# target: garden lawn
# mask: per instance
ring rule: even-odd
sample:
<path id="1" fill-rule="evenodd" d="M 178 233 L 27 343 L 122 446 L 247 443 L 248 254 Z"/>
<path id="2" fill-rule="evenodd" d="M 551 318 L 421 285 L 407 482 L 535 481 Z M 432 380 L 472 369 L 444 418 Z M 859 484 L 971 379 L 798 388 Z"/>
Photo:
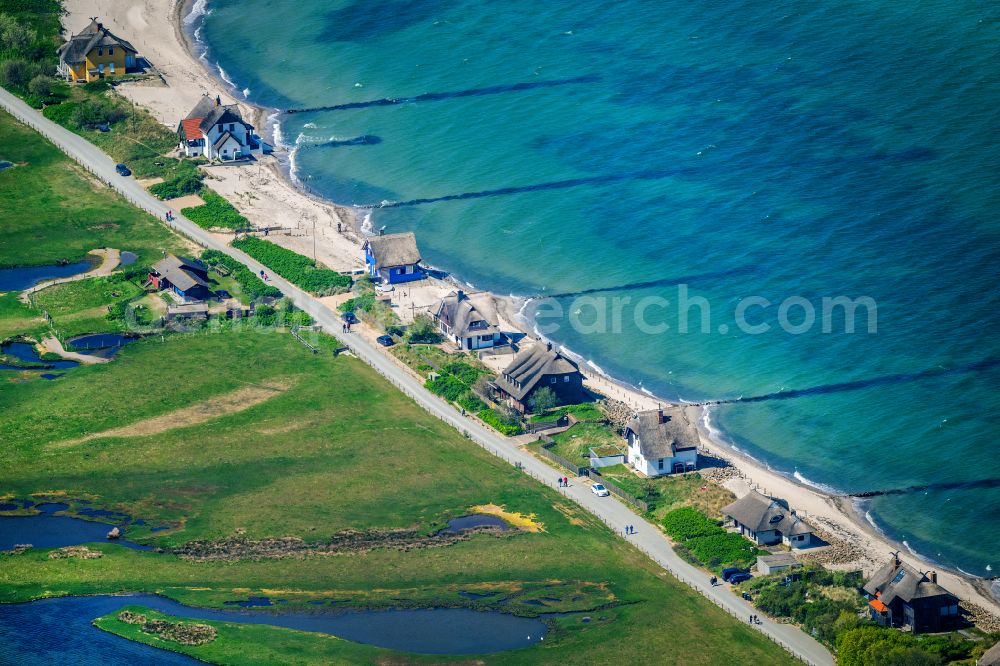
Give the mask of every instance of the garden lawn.
<path id="1" fill-rule="evenodd" d="M 289 535 L 317 542 L 339 531 L 405 528 L 428 534 L 477 505 L 493 503 L 530 517 L 543 528 L 535 533 L 481 534 L 449 546 L 405 550 L 384 549 L 336 556 L 197 563 L 166 554 L 130 550 L 110 542 L 94 545 L 104 556 L 93 560 L 50 559 L 44 549 L 4 557 L 0 572 L 0 600 L 131 590 L 162 593 L 187 603 L 217 605 L 255 593 L 286 598 L 291 607 L 319 597 L 332 597 L 360 605 L 467 605 L 534 614 L 548 610 L 587 610 L 594 621 L 582 624 L 577 616 L 561 618 L 545 641 L 530 649 L 482 657 L 490 663 L 598 663 L 628 657 L 631 664 L 792 663 L 788 654 L 667 575 L 588 514 L 428 415 L 357 359 L 332 356 L 332 340 L 320 339 L 321 353 L 314 356 L 288 334 L 246 329 L 146 339 L 124 348 L 111 364 L 75 367 L 57 382 L 13 384 L 0 392 L 0 496 L 44 493 L 69 500 L 90 498 L 92 507 L 119 509 L 148 522 L 129 529 L 130 538 L 162 546 L 242 534 L 251 539 Z M 374 652 L 316 635 L 300 637 L 312 646 L 294 646 L 241 628 L 240 638 L 217 638 L 211 660 L 236 664 L 255 663 L 253 644 L 280 651 L 282 661 L 372 663 Z M 104 430 L 144 424 L 142 432 L 93 437 Z M 487 600 L 471 601 L 458 593 L 470 589 L 496 593 Z M 168 415 L 169 429 L 148 419 Z M 172 527 L 164 532 L 147 531 L 160 523 Z M 663 631 L 663 617 L 670 617 L 670 631 Z M 544 597 L 543 606 L 525 603 Z"/>
<path id="2" fill-rule="evenodd" d="M 615 431 L 613 427 L 599 423 L 582 422 L 553 437 L 555 444 L 550 450 L 572 462 L 584 466 L 588 464 L 590 447 L 610 446 L 623 451 L 622 439 Z"/>
<path id="3" fill-rule="evenodd" d="M 30 335 L 39 333 L 47 329 L 47 325 L 39 313 L 19 301 L 16 292 L 0 293 L 0 342 L 16 335 Z"/>
<path id="4" fill-rule="evenodd" d="M 151 216 L 133 207 L 87 173 L 39 135 L 0 110 L 0 159 L 14 162 L 17 166 L 0 171 L 0 267 L 53 264 L 62 259 L 72 262 L 81 261 L 90 250 L 100 247 L 113 247 L 138 253 L 140 263 L 150 263 L 162 256 L 162 251 L 179 251 L 183 246 L 181 241 Z"/>
<path id="5" fill-rule="evenodd" d="M 52 325 L 61 340 L 82 334 L 108 332 L 124 332 L 129 329 L 125 318 L 108 318 L 109 307 L 117 303 L 126 303 L 143 294 L 142 289 L 133 282 L 104 277 L 98 277 L 59 284 L 34 293 L 35 307 L 48 313 L 52 320 Z"/>
<path id="6" fill-rule="evenodd" d="M 698 473 L 662 476 L 653 478 L 641 478 L 624 465 L 616 465 L 600 469 L 601 474 L 610 481 L 635 497 L 644 501 L 650 506 L 650 517 L 659 523 L 670 510 L 686 506 L 695 508 L 709 516 L 721 518 L 721 508 L 735 500 L 733 493 L 720 485 L 708 482 Z"/>

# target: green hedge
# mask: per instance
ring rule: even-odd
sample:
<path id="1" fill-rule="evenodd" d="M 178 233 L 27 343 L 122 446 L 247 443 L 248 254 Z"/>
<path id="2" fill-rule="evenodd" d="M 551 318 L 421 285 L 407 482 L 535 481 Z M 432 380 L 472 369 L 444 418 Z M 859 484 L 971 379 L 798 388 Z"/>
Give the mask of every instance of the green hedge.
<path id="1" fill-rule="evenodd" d="M 205 202 L 203 205 L 181 209 L 181 213 L 200 226 L 206 229 L 216 228 L 243 229 L 250 227 L 248 220 L 237 211 L 226 199 L 214 192 L 206 189 L 202 194 L 202 198 Z"/>
<path id="2" fill-rule="evenodd" d="M 716 522 L 711 520 L 698 510 L 691 507 L 681 507 L 666 514 L 663 521 L 664 528 L 669 535 L 677 540 L 683 541 L 688 539 L 716 534 L 722 531 Z"/>
<path id="3" fill-rule="evenodd" d="M 523 431 L 520 425 L 514 424 L 507 424 L 502 422 L 496 412 L 492 409 L 484 409 L 477 414 L 480 419 L 497 430 L 501 433 L 507 436 L 515 436 L 521 434 Z"/>
<path id="4" fill-rule="evenodd" d="M 260 238 L 250 236 L 233 241 L 232 245 L 259 261 L 279 275 L 305 290 L 318 295 L 327 295 L 341 293 L 350 288 L 352 281 L 350 277 L 328 269 L 315 267 L 309 258 Z"/>
<path id="5" fill-rule="evenodd" d="M 151 186 L 148 190 L 155 196 L 162 200 L 172 199 L 187 195 L 198 193 L 202 188 L 202 182 L 205 175 L 196 170 L 180 174 L 168 180 Z M 194 207 L 183 210 L 192 211 L 201 207 Z"/>
<path id="6" fill-rule="evenodd" d="M 277 297 L 282 294 L 277 288 L 267 284 L 240 262 L 219 251 L 213 250 L 206 250 L 201 257 L 204 262 L 213 265 L 221 265 L 227 268 L 232 276 L 239 284 L 245 295 L 253 301 L 264 297 Z"/>
<path id="7" fill-rule="evenodd" d="M 668 534 L 682 544 L 677 549 L 680 554 L 686 553 L 712 570 L 733 566 L 750 567 L 756 562 L 757 555 L 763 553 L 752 543 L 740 535 L 728 532 L 699 511 L 691 507 L 682 507 L 669 512 L 664 516 L 663 525 Z"/>

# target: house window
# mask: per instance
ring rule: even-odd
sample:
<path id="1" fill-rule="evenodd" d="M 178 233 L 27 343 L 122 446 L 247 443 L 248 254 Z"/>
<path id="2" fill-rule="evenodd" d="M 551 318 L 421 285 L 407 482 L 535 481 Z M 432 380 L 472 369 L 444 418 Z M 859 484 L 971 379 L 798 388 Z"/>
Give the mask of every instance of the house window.
<path id="1" fill-rule="evenodd" d="M 98 51 L 98 56 L 103 56 L 103 48 L 99 48 Z"/>
<path id="2" fill-rule="evenodd" d="M 105 73 L 104 72 L 104 64 L 99 64 L 98 67 L 98 72 L 101 74 Z"/>
<path id="3" fill-rule="evenodd" d="M 568 382 L 570 381 L 570 377 L 568 375 L 564 377 L 564 382 Z"/>
<path id="4" fill-rule="evenodd" d="M 109 69 L 111 74 L 115 73 L 115 62 L 114 64 L 113 62 L 109 64 Z"/>
<path id="5" fill-rule="evenodd" d="M 658 460 L 658 468 L 659 470 L 663 470 L 664 468 L 664 462 L 662 458 Z"/>
<path id="6" fill-rule="evenodd" d="M 113 47 L 109 47 L 108 51 L 108 55 L 111 56 L 115 55 L 114 54 L 114 50 Z"/>
<path id="7" fill-rule="evenodd" d="M 554 378 L 551 378 L 550 383 L 554 384 L 557 382 L 557 378 L 556 377 L 552 377 Z"/>

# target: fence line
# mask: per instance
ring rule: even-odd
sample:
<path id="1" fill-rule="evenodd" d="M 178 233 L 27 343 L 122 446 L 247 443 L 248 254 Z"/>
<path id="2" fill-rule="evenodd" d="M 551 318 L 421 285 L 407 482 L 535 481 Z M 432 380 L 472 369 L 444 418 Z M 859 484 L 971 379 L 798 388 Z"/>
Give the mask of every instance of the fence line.
<path id="1" fill-rule="evenodd" d="M 458 413 L 449 407 L 453 414 L 429 412 L 434 416 L 459 429 L 462 434 L 482 448 L 509 463 L 543 484 L 548 485 L 537 473 L 513 460 L 477 434 L 460 426 Z M 722 601 L 714 598 L 706 592 L 702 585 L 682 575 L 676 571 L 657 554 L 634 542 L 629 542 L 676 579 L 710 600 L 733 617 L 737 619 L 737 612 Z M 355 355 L 396 388 L 419 404 L 429 405 L 429 394 L 418 395 L 394 377 L 390 376 L 358 350 L 358 346 L 353 339 L 343 340 L 330 330 L 329 334 L 344 343 Z M 48 128 L 44 128 L 32 118 L 25 116 L 20 109 L 10 106 L 0 97 L 0 105 L 17 118 L 34 129 L 92 174 L 97 175 L 96 170 L 72 153 L 69 147 L 50 134 Z M 164 220 L 157 211 L 116 187 L 112 181 L 107 181 L 109 187 L 135 206 L 155 216 L 172 229 L 194 241 L 199 245 L 204 245 L 199 239 L 195 238 L 184 228 L 176 224 L 176 220 Z M 811 663 L 805 656 L 773 634 L 761 628 L 759 632 L 804 663 Z M 613 531 L 618 532 L 607 518 L 596 513 L 592 513 Z M 313 303 L 308 303 L 313 310 Z"/>

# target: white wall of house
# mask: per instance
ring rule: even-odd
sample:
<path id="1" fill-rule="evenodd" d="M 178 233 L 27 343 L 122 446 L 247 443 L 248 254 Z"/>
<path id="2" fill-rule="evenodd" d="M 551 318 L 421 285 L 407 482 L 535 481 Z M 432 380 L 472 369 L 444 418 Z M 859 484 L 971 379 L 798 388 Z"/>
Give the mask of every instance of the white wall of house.
<path id="1" fill-rule="evenodd" d="M 811 546 L 812 534 L 801 534 L 799 535 L 783 535 L 782 540 L 783 543 L 793 548 L 799 548 Z"/>
<path id="2" fill-rule="evenodd" d="M 627 454 L 628 462 L 632 464 L 635 469 L 648 476 L 653 477 L 675 473 L 675 466 L 679 464 L 686 470 L 697 468 L 697 449 L 677 451 L 677 456 L 648 460 L 642 455 L 639 440 L 633 432 L 629 431 Z"/>
<path id="3" fill-rule="evenodd" d="M 622 464 L 626 461 L 624 455 L 598 457 L 591 455 L 589 461 L 592 468 L 599 468 L 612 466 Z"/>

